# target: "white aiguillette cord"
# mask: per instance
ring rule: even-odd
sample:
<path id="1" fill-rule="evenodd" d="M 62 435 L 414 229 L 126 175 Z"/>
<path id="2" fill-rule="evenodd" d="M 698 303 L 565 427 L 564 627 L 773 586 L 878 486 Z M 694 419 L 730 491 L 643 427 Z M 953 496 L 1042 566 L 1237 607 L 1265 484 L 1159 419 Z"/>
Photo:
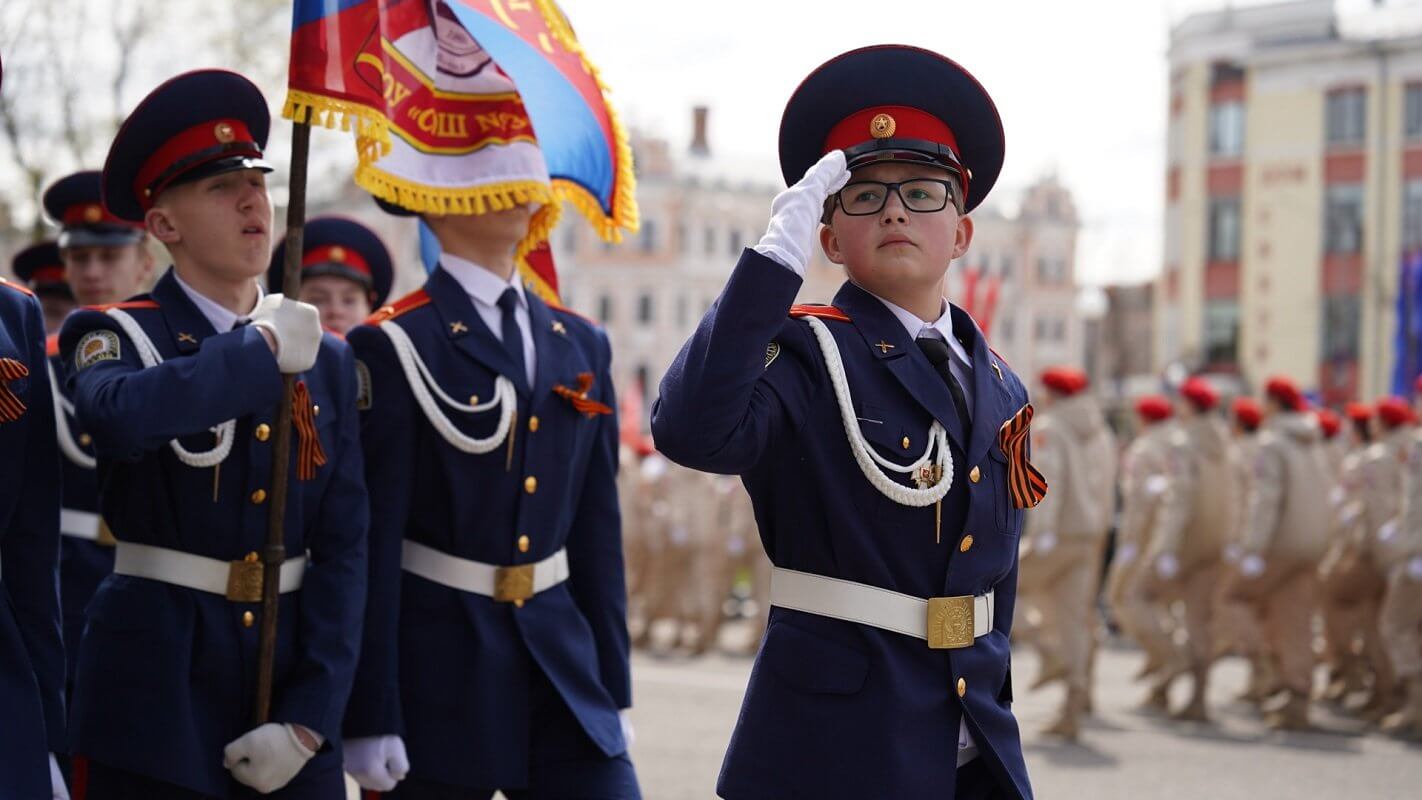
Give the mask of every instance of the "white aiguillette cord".
<path id="1" fill-rule="evenodd" d="M 391 341 L 413 395 L 433 427 L 453 446 L 463 452 L 473 454 L 485 454 L 501 446 L 510 432 L 517 407 L 517 399 L 513 383 L 502 374 L 496 378 L 493 398 L 483 404 L 471 405 L 457 401 L 444 392 L 435 381 L 406 332 L 392 320 L 387 320 L 379 325 Z M 482 413 L 498 408 L 500 413 L 499 422 L 491 435 L 483 440 L 464 435 L 441 410 L 436 402 L 436 395 L 439 402 L 453 410 L 466 414 Z"/>
<path id="2" fill-rule="evenodd" d="M 47 359 L 47 364 L 51 385 L 59 446 L 65 456 L 78 467 L 91 470 L 96 468 L 96 459 L 84 452 L 79 444 L 75 442 L 68 424 L 68 417 L 74 414 L 73 404 L 63 395 L 53 362 Z"/>
<path id="3" fill-rule="evenodd" d="M 236 419 L 222 423 L 210 429 L 217 438 L 215 446 L 210 450 L 194 453 L 187 450 L 176 440 L 172 440 L 169 444 L 181 462 L 195 468 L 210 468 L 221 464 L 230 454 L 235 438 Z M 133 317 L 119 308 L 110 308 L 105 312 L 118 323 L 132 342 L 145 368 L 149 368 L 164 362 L 153 343 Z"/>
<path id="4" fill-rule="evenodd" d="M 925 507 L 940 502 L 951 488 L 953 480 L 953 462 L 946 430 L 935 418 L 928 432 L 929 443 L 921 456 L 911 464 L 899 465 L 880 456 L 865 441 L 854 410 L 841 355 L 832 334 L 821 320 L 813 316 L 805 318 L 817 340 L 823 355 L 853 456 L 867 479 L 882 494 L 897 503 L 912 507 Z M 879 468 L 901 474 L 913 474 L 931 461 L 941 477 L 936 484 L 921 489 L 898 484 Z"/>

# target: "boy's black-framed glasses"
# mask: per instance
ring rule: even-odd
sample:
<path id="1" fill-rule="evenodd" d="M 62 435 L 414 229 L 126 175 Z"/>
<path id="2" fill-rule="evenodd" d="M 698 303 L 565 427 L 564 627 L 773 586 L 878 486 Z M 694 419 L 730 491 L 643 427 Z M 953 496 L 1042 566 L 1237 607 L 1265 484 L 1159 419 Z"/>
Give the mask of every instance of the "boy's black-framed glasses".
<path id="1" fill-rule="evenodd" d="M 905 209 L 917 213 L 932 213 L 944 210 L 953 198 L 953 185 L 949 180 L 929 178 L 917 178 L 906 181 L 890 183 L 875 181 L 855 181 L 848 184 L 837 193 L 838 204 L 845 213 L 852 216 L 865 216 L 879 213 L 884 207 L 891 192 L 896 193 Z"/>

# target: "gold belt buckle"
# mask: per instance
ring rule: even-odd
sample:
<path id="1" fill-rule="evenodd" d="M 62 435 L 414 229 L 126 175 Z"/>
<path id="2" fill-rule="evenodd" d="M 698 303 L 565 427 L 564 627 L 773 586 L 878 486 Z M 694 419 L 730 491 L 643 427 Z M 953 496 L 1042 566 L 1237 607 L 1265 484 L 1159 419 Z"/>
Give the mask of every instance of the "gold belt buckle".
<path id="1" fill-rule="evenodd" d="M 254 559 L 230 562 L 226 594 L 226 599 L 233 602 L 250 603 L 262 602 L 264 568 L 260 561 Z"/>
<path id="2" fill-rule="evenodd" d="M 96 541 L 100 546 L 112 547 L 116 546 L 117 541 L 106 521 L 100 518 Z"/>
<path id="3" fill-rule="evenodd" d="M 959 649 L 972 646 L 975 639 L 975 613 L 974 598 L 970 596 L 928 598 L 927 604 L 927 640 L 929 649 Z"/>
<path id="4" fill-rule="evenodd" d="M 521 565 L 496 568 L 495 577 L 494 600 L 498 602 L 519 602 L 529 600 L 534 594 L 534 564 Z"/>

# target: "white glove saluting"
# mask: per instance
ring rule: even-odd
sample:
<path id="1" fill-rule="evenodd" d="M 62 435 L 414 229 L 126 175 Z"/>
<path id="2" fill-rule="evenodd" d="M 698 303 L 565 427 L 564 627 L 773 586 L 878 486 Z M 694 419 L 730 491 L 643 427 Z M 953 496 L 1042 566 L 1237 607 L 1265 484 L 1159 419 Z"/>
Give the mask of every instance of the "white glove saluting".
<path id="1" fill-rule="evenodd" d="M 265 295 L 251 315 L 251 325 L 267 330 L 276 342 L 276 357 L 279 369 L 284 374 L 297 374 L 311 369 L 315 364 L 322 336 L 319 311 L 312 305 L 288 299 L 279 293 Z"/>
<path id="2" fill-rule="evenodd" d="M 349 739 L 344 742 L 344 768 L 363 789 L 379 792 L 390 792 L 408 774 L 409 764 L 403 740 L 398 736 L 378 736 Z"/>
<path id="3" fill-rule="evenodd" d="M 285 787 L 316 753 L 300 741 L 293 726 L 289 724 L 265 723 L 225 746 L 223 764 L 232 774 L 236 780 L 262 794 L 268 794 Z"/>
<path id="4" fill-rule="evenodd" d="M 779 193 L 772 202 L 771 218 L 766 232 L 753 250 L 773 259 L 803 278 L 809 259 L 809 253 L 826 200 L 848 182 L 850 175 L 842 150 L 834 150 L 823 157 L 794 185 Z"/>

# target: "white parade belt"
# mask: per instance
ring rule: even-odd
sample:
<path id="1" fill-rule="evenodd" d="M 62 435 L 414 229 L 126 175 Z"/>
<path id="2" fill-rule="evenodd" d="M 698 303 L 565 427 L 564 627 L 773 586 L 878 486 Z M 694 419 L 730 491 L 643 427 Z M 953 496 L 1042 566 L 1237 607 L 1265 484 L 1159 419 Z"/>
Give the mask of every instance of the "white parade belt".
<path id="1" fill-rule="evenodd" d="M 252 556 L 245 560 L 229 562 L 165 548 L 119 541 L 117 547 L 114 574 L 147 579 L 222 596 L 233 602 L 257 603 L 262 601 L 263 564 Z M 285 594 L 301 589 L 308 558 L 302 556 L 286 560 L 280 567 L 279 592 Z"/>
<path id="2" fill-rule="evenodd" d="M 446 587 L 491 598 L 498 602 L 514 602 L 518 604 L 567 580 L 570 575 L 566 549 L 561 549 L 547 558 L 535 563 L 511 566 L 498 566 L 456 557 L 425 545 L 407 539 L 403 542 L 402 567 L 405 571 Z"/>
<path id="3" fill-rule="evenodd" d="M 115 543 L 113 536 L 99 514 L 61 507 L 60 514 L 60 531 L 63 535 L 112 547 Z"/>
<path id="4" fill-rule="evenodd" d="M 866 625 L 926 640 L 930 649 L 956 649 L 970 647 L 977 637 L 984 636 L 994 628 L 995 591 L 979 596 L 939 597 L 924 599 L 855 582 L 776 567 L 772 571 L 771 605 Z"/>

